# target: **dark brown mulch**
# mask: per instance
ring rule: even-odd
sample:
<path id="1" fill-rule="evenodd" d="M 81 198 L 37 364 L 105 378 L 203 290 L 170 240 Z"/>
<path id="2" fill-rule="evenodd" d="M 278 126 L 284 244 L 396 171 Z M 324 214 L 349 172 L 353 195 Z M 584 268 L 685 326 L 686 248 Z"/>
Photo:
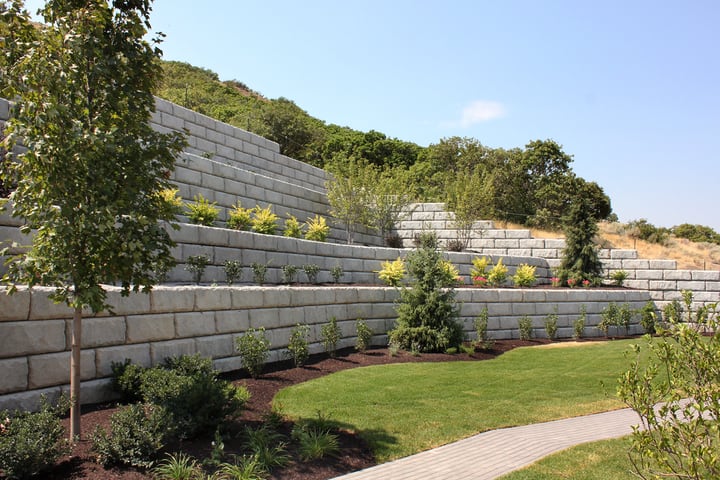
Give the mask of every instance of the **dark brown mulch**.
<path id="1" fill-rule="evenodd" d="M 386 348 L 376 348 L 361 354 L 350 349 L 339 352 L 337 358 L 329 358 L 325 355 L 314 355 L 306 366 L 297 369 L 284 362 L 270 365 L 260 379 L 251 379 L 239 372 L 230 373 L 225 377 L 247 387 L 251 394 L 251 398 L 242 416 L 230 425 L 226 425 L 229 431 L 240 431 L 244 425 L 261 423 L 271 411 L 271 400 L 280 389 L 338 371 L 364 366 L 408 362 L 478 361 L 494 358 L 515 347 L 547 343 L 547 340 L 502 340 L 496 342 L 492 350 L 478 351 L 472 354 L 424 354 L 417 356 L 402 352 L 396 356 L 391 356 Z M 83 439 L 74 446 L 71 455 L 63 458 L 51 472 L 44 473 L 42 477 L 49 480 L 72 479 L 101 480 L 109 479 L 128 480 L 152 479 L 148 473 L 130 468 L 105 469 L 94 462 L 91 451 L 90 433 L 98 426 L 109 427 L 109 417 L 118 409 L 115 404 L 84 406 L 82 415 Z M 351 432 L 340 432 L 341 455 L 309 463 L 291 462 L 287 467 L 273 472 L 272 479 L 295 480 L 323 480 L 375 465 L 373 457 L 366 444 L 356 435 Z M 200 459 L 209 455 L 213 438 L 211 434 L 173 447 L 174 451 L 180 450 Z M 238 440 L 225 441 L 225 452 L 242 454 Z M 291 425 L 284 425 L 285 432 L 289 432 Z"/>

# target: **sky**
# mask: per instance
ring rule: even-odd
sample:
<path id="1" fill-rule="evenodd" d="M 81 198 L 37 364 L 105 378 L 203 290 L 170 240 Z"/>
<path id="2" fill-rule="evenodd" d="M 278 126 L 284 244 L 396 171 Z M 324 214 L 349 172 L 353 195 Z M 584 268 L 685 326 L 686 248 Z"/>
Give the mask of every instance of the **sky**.
<path id="1" fill-rule="evenodd" d="M 720 134 L 720 3 L 715 0 L 654 1 L 464 0 L 205 0 L 154 0 L 151 27 L 167 35 L 161 46 L 166 60 L 182 61 L 217 72 L 221 80 L 237 79 L 269 98 L 287 97 L 317 119 L 363 131 L 376 130 L 393 137 L 426 146 L 450 136 L 473 137 L 488 147 L 521 148 L 534 139 L 554 139 L 573 157 L 572 169 L 581 177 L 598 183 L 611 198 L 614 211 L 622 222 L 644 218 L 656 226 L 669 227 L 683 223 L 708 225 L 720 233 L 720 154 L 716 144 Z M 30 0 L 25 5 L 32 11 L 45 2 Z"/>

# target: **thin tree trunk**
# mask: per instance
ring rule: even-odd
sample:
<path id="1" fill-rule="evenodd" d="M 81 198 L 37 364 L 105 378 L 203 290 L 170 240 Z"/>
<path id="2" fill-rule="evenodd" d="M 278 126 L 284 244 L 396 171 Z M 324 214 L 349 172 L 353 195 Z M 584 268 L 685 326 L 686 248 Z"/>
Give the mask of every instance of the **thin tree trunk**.
<path id="1" fill-rule="evenodd" d="M 75 307 L 72 328 L 71 351 L 70 374 L 71 407 L 70 414 L 70 440 L 73 441 L 80 438 L 81 432 L 80 403 L 81 357 L 82 307 Z"/>

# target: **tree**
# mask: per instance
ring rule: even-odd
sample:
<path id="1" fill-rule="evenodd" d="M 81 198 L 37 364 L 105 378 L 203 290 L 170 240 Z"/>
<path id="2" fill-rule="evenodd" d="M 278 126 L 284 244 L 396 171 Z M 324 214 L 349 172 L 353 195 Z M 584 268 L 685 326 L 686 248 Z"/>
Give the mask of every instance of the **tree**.
<path id="1" fill-rule="evenodd" d="M 330 214 L 345 224 L 348 244 L 353 243 L 355 232 L 358 226 L 364 226 L 371 227 L 373 219 L 370 211 L 367 207 L 371 202 L 371 186 L 377 174 L 376 168 L 362 160 L 339 158 L 343 155 L 337 155 L 335 164 L 329 167 L 332 175 L 326 183 L 327 197 L 330 204 Z"/>
<path id="2" fill-rule="evenodd" d="M 703 306 L 701 316 L 705 325 L 684 323 L 677 319 L 657 337 L 646 337 L 649 342 L 645 353 L 638 344 L 633 346 L 635 357 L 627 371 L 618 380 L 618 394 L 619 398 L 640 416 L 640 425 L 634 428 L 630 455 L 635 473 L 642 479 L 656 478 L 701 479 L 720 478 L 720 424 L 720 392 L 717 381 L 720 376 L 720 323 L 717 316 L 717 303 Z M 704 327 L 714 333 L 710 336 L 704 335 L 700 329 Z"/>
<path id="3" fill-rule="evenodd" d="M 598 279 L 602 272 L 602 264 L 599 259 L 594 239 L 598 230 L 597 221 L 593 218 L 592 205 L 588 199 L 581 197 L 576 199 L 565 222 L 565 228 L 566 244 L 558 273 L 558 277 L 564 282 L 569 278 L 577 280 L 586 280 L 594 281 Z"/>
<path id="4" fill-rule="evenodd" d="M 12 259 L 4 280 L 11 283 L 10 292 L 19 284 L 53 286 L 52 300 L 66 303 L 73 311 L 71 366 L 71 439 L 80 435 L 80 357 L 83 307 L 99 312 L 109 308 L 104 284 L 120 283 L 122 295 L 140 291 L 148 292 L 174 263 L 171 253 L 172 240 L 160 221 L 174 221 L 174 209 L 160 193 L 171 186 L 168 179 L 184 141 L 179 134 L 160 134 L 151 129 L 149 119 L 155 104 L 151 93 L 160 79 L 159 50 L 144 39 L 149 26 L 150 0 L 50 0 L 41 12 L 47 24 L 37 28 L 36 38 L 25 38 L 22 55 L 3 65 L 3 77 L 8 80 L 11 97 L 17 100 L 9 124 L 7 141 L 11 147 L 21 141 L 29 148 L 25 153 L 10 155 L 0 174 L 4 182 L 18 184 L 11 196 L 14 216 L 25 219 L 24 232 L 36 231 L 29 251 Z M 13 21 L 26 26 L 30 19 L 17 0 L 8 12 Z"/>

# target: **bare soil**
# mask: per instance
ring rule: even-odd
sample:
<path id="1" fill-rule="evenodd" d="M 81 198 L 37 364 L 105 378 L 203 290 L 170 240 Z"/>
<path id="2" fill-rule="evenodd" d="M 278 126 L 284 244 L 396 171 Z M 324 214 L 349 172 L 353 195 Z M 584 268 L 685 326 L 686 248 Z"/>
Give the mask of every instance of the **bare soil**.
<path id="1" fill-rule="evenodd" d="M 491 350 L 479 350 L 472 354 L 423 354 L 417 356 L 402 352 L 395 356 L 390 355 L 387 348 L 376 348 L 360 354 L 349 348 L 339 352 L 338 356 L 331 358 L 324 354 L 312 356 L 305 367 L 296 368 L 285 362 L 269 365 L 261 378 L 255 379 L 250 378 L 240 371 L 227 374 L 226 378 L 247 388 L 252 396 L 242 415 L 224 425 L 229 432 L 240 432 L 244 426 L 261 424 L 271 412 L 271 400 L 280 389 L 342 370 L 364 366 L 408 362 L 480 361 L 494 358 L 518 346 L 540 345 L 550 342 L 540 338 L 532 341 L 502 340 L 496 342 Z M 84 406 L 82 417 L 83 437 L 74 447 L 70 455 L 61 459 L 52 471 L 41 474 L 42 478 L 50 480 L 73 479 L 100 480 L 112 479 L 123 480 L 144 480 L 153 478 L 150 473 L 141 469 L 121 467 L 106 469 L 95 462 L 91 450 L 90 435 L 98 425 L 109 429 L 109 418 L 118 408 L 117 403 Z M 308 463 L 292 460 L 289 465 L 272 473 L 271 479 L 296 480 L 324 480 L 372 466 L 376 463 L 368 447 L 360 437 L 349 431 L 339 431 L 340 455 Z M 200 460 L 209 456 L 214 436 L 209 435 L 168 447 L 168 451 L 186 453 Z M 232 439 L 225 442 L 225 454 L 242 454 L 240 440 Z M 281 429 L 288 434 L 292 425 L 286 422 Z"/>

